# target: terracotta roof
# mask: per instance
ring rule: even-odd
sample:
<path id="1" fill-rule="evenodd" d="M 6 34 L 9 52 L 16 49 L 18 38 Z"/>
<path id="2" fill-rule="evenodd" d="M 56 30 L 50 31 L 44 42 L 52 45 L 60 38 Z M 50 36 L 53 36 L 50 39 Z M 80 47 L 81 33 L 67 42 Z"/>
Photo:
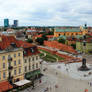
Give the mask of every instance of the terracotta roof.
<path id="1" fill-rule="evenodd" d="M 55 36 L 53 35 L 47 35 L 48 38 L 53 38 Z"/>
<path id="2" fill-rule="evenodd" d="M 21 47 L 20 46 L 18 42 L 15 38 L 14 36 L 7 36 L 1 35 L 3 36 L 0 36 L 2 41 L 0 41 L 0 49 L 2 49 L 2 50 L 7 48 L 11 43 L 15 43 L 17 47 Z"/>
<path id="3" fill-rule="evenodd" d="M 89 32 L 88 35 L 91 36 L 92 36 L 92 32 Z"/>
<path id="4" fill-rule="evenodd" d="M 28 49 L 26 56 L 27 54 L 27 56 L 31 55 L 35 55 L 35 54 L 39 53 L 37 49 L 36 50 L 36 46 L 24 41 L 21 41 L 17 40 L 12 36 L 3 36 L 5 35 L 1 36 L 1 40 L 2 40 L 0 43 L 0 49 L 3 50 L 7 48 L 9 48 L 7 47 L 11 45 L 11 43 L 15 43 L 18 48 L 21 47 L 25 49 L 23 50 Z M 34 49 L 35 52 L 34 53 L 30 52 L 30 49 L 28 48 L 34 48 L 35 46 L 35 51 Z"/>
<path id="5" fill-rule="evenodd" d="M 27 42 L 23 41 L 19 40 L 21 41 L 18 41 L 18 42 L 20 46 L 20 47 L 27 48 L 35 46 Z"/>
<path id="6" fill-rule="evenodd" d="M 48 46 L 49 47 L 56 48 L 60 50 L 65 51 L 67 52 L 76 54 L 77 52 L 70 46 L 60 43 L 59 43 L 56 41 L 44 41 L 44 45 Z"/>
<path id="7" fill-rule="evenodd" d="M 28 56 L 35 55 L 39 53 L 40 53 L 35 45 L 29 43 L 24 41 L 18 41 L 20 45 L 20 46 L 24 48 L 24 52 L 25 51 L 28 53 L 24 54 L 24 56 Z M 34 51 L 34 53 L 33 53 L 29 50 L 33 49 Z"/>
<path id="8" fill-rule="evenodd" d="M 2 91 L 6 92 L 8 90 L 13 88 L 13 86 L 7 81 L 3 82 L 0 82 L 0 92 L 4 92 Z"/>
<path id="9" fill-rule="evenodd" d="M 34 36 L 36 38 L 42 37 L 42 34 Z"/>

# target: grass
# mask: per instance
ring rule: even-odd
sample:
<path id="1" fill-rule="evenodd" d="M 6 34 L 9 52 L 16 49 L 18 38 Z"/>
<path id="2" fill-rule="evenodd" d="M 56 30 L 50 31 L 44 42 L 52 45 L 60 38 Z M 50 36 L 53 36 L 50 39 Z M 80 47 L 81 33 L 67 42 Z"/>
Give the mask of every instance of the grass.
<path id="1" fill-rule="evenodd" d="M 65 59 L 57 55 L 54 55 L 47 51 L 40 49 L 38 50 L 44 53 L 46 53 L 46 56 L 42 58 L 46 61 L 56 62 L 58 58 L 59 61 L 60 60 L 64 60 Z"/>
<path id="2" fill-rule="evenodd" d="M 45 55 L 42 53 L 39 54 L 41 58 L 42 57 Z"/>

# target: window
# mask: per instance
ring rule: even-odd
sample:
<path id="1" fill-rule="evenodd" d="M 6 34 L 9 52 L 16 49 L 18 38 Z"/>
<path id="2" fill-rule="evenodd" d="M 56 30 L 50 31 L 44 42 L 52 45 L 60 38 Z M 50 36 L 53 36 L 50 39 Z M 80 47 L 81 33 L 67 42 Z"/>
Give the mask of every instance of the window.
<path id="1" fill-rule="evenodd" d="M 18 64 L 21 64 L 20 59 L 18 60 Z"/>
<path id="2" fill-rule="evenodd" d="M 27 51 L 24 50 L 23 53 L 25 56 L 27 53 Z"/>
<path id="3" fill-rule="evenodd" d="M 27 71 L 27 67 L 26 65 L 24 70 L 25 70 L 26 73 Z"/>
<path id="4" fill-rule="evenodd" d="M 36 56 L 36 60 L 38 60 L 38 56 Z"/>
<path id="5" fill-rule="evenodd" d="M 5 60 L 5 56 L 4 57 L 3 55 L 2 60 Z"/>
<path id="6" fill-rule="evenodd" d="M 16 66 L 16 61 L 14 61 L 14 66 Z"/>
<path id="7" fill-rule="evenodd" d="M 31 70 L 31 66 L 29 64 L 29 70 Z"/>
<path id="8" fill-rule="evenodd" d="M 17 43 L 11 43 L 11 46 L 15 48 L 17 47 L 16 44 Z"/>
<path id="9" fill-rule="evenodd" d="M 6 78 L 6 75 L 4 71 L 3 74 L 3 78 Z"/>
<path id="10" fill-rule="evenodd" d="M 27 63 L 27 59 L 25 59 L 24 62 Z"/>
<path id="11" fill-rule="evenodd" d="M 32 69 L 34 69 L 34 63 L 32 66 Z"/>
<path id="12" fill-rule="evenodd" d="M 32 57 L 32 61 L 34 61 L 34 57 Z"/>
<path id="13" fill-rule="evenodd" d="M 8 55 L 8 59 L 9 58 L 12 56 Z"/>
<path id="14" fill-rule="evenodd" d="M 19 75 L 21 72 L 21 68 L 19 68 Z"/>
<path id="15" fill-rule="evenodd" d="M 18 53 L 18 56 L 20 56 L 20 53 Z"/>
<path id="16" fill-rule="evenodd" d="M 3 68 L 5 68 L 5 63 L 3 63 Z"/>
<path id="17" fill-rule="evenodd" d="M 30 49 L 30 50 L 33 54 L 35 52 L 33 48 Z"/>
<path id="18" fill-rule="evenodd" d="M 31 60 L 29 57 L 29 64 Z"/>
<path id="19" fill-rule="evenodd" d="M 14 75 L 16 75 L 16 70 L 14 70 Z"/>
<path id="20" fill-rule="evenodd" d="M 14 54 L 14 57 L 16 57 L 16 54 Z"/>
<path id="21" fill-rule="evenodd" d="M 38 63 L 36 63 L 36 68 L 38 68 Z"/>

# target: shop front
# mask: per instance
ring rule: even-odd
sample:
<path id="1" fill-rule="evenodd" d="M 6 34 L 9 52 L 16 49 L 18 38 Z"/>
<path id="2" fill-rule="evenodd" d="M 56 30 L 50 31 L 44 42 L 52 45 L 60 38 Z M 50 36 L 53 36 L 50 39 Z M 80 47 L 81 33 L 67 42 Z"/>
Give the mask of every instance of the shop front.
<path id="1" fill-rule="evenodd" d="M 42 77 L 40 76 L 42 75 L 40 69 L 39 69 L 37 70 L 36 70 L 29 72 L 25 74 L 25 78 L 28 79 L 32 80 L 33 78 L 35 80 Z"/>

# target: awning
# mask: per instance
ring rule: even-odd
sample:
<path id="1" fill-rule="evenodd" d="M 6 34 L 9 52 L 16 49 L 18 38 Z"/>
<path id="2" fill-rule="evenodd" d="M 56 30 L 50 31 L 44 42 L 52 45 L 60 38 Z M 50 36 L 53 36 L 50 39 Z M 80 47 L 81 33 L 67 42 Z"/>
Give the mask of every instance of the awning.
<path id="1" fill-rule="evenodd" d="M 7 81 L 3 81 L 5 82 L 0 82 L 0 92 L 6 91 L 12 89 L 14 87 Z"/>
<path id="2" fill-rule="evenodd" d="M 25 80 L 20 80 L 20 81 L 13 83 L 18 86 L 22 86 L 26 84 L 31 82 L 31 81 L 24 79 Z"/>
<path id="3" fill-rule="evenodd" d="M 36 71 L 29 72 L 25 74 L 25 78 L 30 78 L 36 75 L 41 74 L 40 70 L 34 70 Z"/>

